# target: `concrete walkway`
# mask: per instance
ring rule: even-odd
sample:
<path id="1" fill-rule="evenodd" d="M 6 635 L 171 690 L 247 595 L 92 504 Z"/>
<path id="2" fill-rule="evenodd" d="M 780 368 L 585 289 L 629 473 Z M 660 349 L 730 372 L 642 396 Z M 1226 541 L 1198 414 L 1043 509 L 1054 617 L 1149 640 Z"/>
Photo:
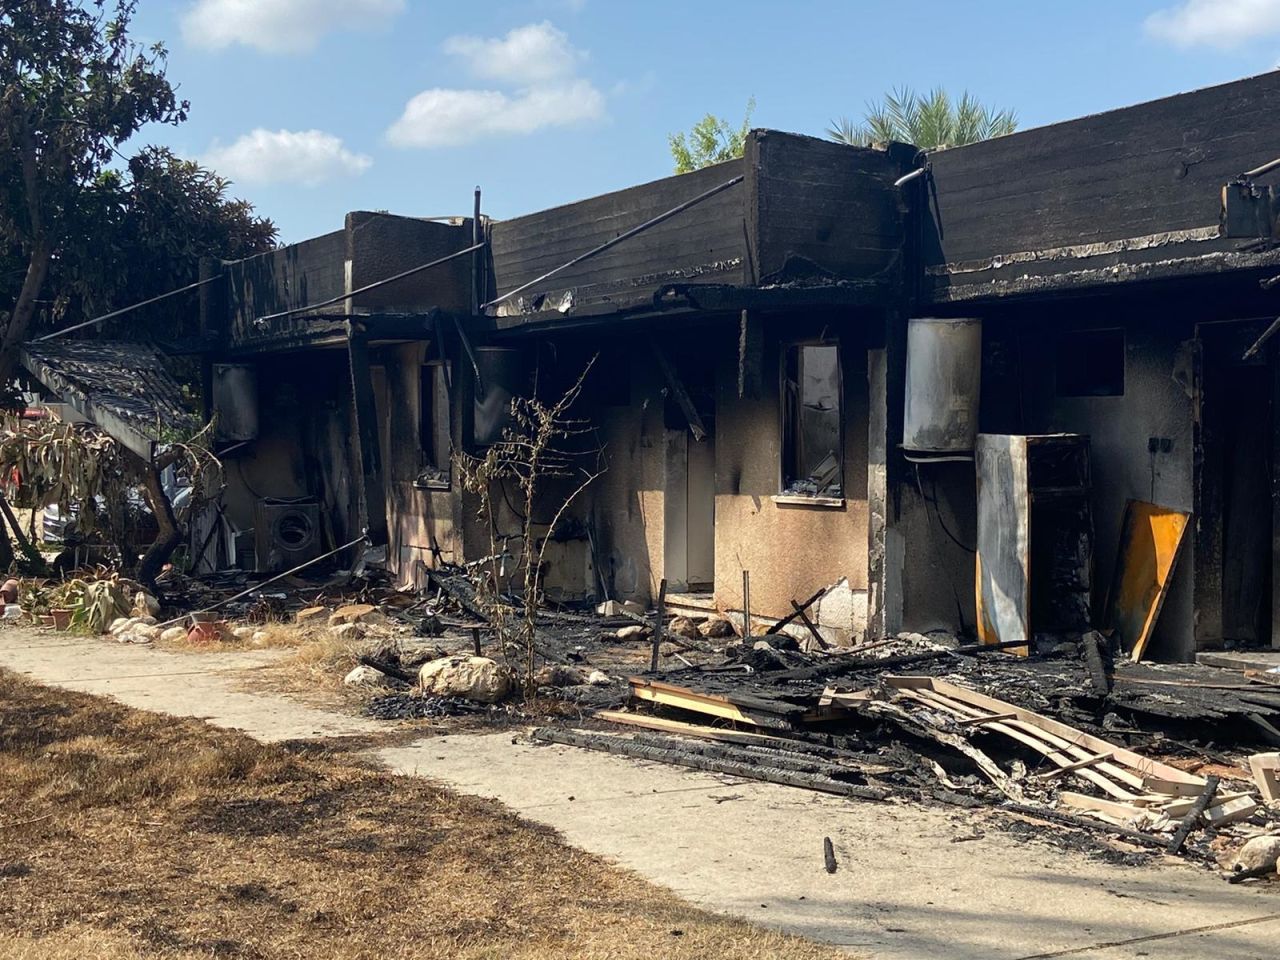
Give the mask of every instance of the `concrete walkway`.
<path id="1" fill-rule="evenodd" d="M 506 733 L 423 738 L 405 747 L 384 747 L 375 753 L 391 770 L 434 779 L 462 791 L 498 798 L 529 819 L 559 829 L 569 842 L 614 860 L 706 907 L 815 937 L 874 957 L 1009 960 L 1053 957 L 1248 960 L 1273 956 L 1280 933 L 1280 887 L 1230 886 L 1210 872 L 1175 863 L 1145 868 L 1116 867 L 1012 837 L 986 818 L 898 803 L 862 803 L 556 746 L 532 746 Z M 276 657 L 271 651 L 229 654 L 180 654 L 10 628 L 0 631 L 0 664 L 44 682 L 115 697 L 130 706 L 207 719 L 266 740 L 359 734 L 388 730 L 388 725 L 314 709 L 283 698 L 243 690 L 243 675 Z M 840 866 L 833 876 L 823 870 L 822 841 L 832 838 Z"/>

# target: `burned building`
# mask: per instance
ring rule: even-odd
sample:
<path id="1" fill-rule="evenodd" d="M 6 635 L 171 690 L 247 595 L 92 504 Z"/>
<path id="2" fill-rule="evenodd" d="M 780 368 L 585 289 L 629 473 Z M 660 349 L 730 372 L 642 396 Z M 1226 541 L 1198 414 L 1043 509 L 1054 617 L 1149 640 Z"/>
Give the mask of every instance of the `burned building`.
<path id="1" fill-rule="evenodd" d="M 542 588 L 560 600 L 651 599 L 664 579 L 674 608 L 744 609 L 767 626 L 817 594 L 809 616 L 830 641 L 936 628 L 1006 640 L 1091 626 L 1117 626 L 1152 657 L 1177 660 L 1228 641 L 1271 645 L 1280 595 L 1275 589 L 1275 296 L 1267 287 L 1280 272 L 1269 164 L 1279 156 L 1280 75 L 1272 74 L 967 146 L 925 153 L 903 143 L 867 150 L 764 129 L 751 132 L 742 159 L 502 222 L 474 215 L 445 222 L 353 212 L 342 230 L 238 263 L 207 265 L 200 311 L 207 391 L 231 481 L 205 564 L 250 563 L 266 571 L 369 535 L 402 585 L 425 586 L 431 568 L 480 560 L 496 542 L 453 469 L 452 453 L 482 449 L 501 435 L 513 396 L 562 392 L 589 368 L 574 414 L 590 422 L 593 448 L 606 467 L 552 530 Z M 503 547 L 518 556 L 519 503 L 505 503 L 494 519 Z"/>

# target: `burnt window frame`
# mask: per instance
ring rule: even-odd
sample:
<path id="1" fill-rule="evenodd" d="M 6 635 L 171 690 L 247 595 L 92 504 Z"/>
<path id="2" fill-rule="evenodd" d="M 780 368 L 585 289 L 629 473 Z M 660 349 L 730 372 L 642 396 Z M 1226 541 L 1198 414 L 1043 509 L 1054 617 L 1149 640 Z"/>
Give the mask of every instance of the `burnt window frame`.
<path id="1" fill-rule="evenodd" d="M 449 364 L 447 360 L 436 359 L 420 362 L 418 371 L 417 432 L 419 471 L 414 485 L 420 489 L 449 490 L 452 485 L 453 414 L 451 400 Z M 446 451 L 437 450 L 437 439 L 448 438 Z M 430 405 L 424 410 L 424 401 L 430 398 Z"/>
<path id="2" fill-rule="evenodd" d="M 1053 389 L 1055 399 L 1109 399 L 1124 398 L 1127 387 L 1127 332 L 1123 326 L 1107 326 L 1059 330 L 1054 340 Z M 1096 362 L 1098 358 L 1090 356 L 1090 343 L 1101 344 L 1104 338 L 1118 340 L 1118 381 L 1114 379 L 1116 370 L 1104 371 L 1111 374 L 1110 379 L 1099 379 L 1092 381 L 1100 386 L 1092 390 L 1084 387 L 1089 382 L 1087 372 L 1096 372 L 1102 364 Z M 1065 365 L 1074 361 L 1084 375 L 1065 383 L 1062 374 Z M 1106 357 L 1105 366 L 1114 366 L 1115 357 Z M 1115 347 L 1114 342 L 1106 344 L 1109 351 Z"/>
<path id="3" fill-rule="evenodd" d="M 819 337 L 787 340 L 780 343 L 778 408 L 779 416 L 778 500 L 785 502 L 843 503 L 847 496 L 845 477 L 846 433 L 846 407 L 844 359 L 844 346 L 838 338 Z M 793 352 L 816 347 L 835 349 L 836 397 L 836 411 L 838 426 L 836 461 L 839 495 L 820 492 L 809 493 L 788 488 L 799 480 L 789 478 L 796 455 L 793 444 L 800 431 L 799 414 L 800 405 L 798 393 L 803 379 L 803 366 L 797 366 L 797 394 L 794 403 L 790 395 L 790 360 Z M 797 360 L 798 364 L 803 364 L 802 353 Z"/>

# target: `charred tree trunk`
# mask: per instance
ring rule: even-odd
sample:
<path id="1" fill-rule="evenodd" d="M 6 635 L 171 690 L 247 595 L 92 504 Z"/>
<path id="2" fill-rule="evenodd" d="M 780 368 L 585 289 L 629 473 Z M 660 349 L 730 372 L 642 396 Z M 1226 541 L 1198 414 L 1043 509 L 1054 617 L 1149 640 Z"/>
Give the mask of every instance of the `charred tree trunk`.
<path id="1" fill-rule="evenodd" d="M 159 530 L 157 537 L 141 559 L 135 574 L 136 579 L 149 589 L 154 589 L 155 581 L 165 565 L 183 539 L 181 525 L 173 509 L 172 503 L 165 491 L 161 479 L 161 468 L 153 464 L 147 464 L 143 471 L 143 491 L 157 522 Z"/>
<path id="2" fill-rule="evenodd" d="M 51 250 L 46 242 L 38 241 L 31 254 L 26 274 L 0 345 L 0 384 L 8 383 L 17 365 L 17 349 L 25 339 L 35 313 L 38 298 L 47 273 L 51 258 Z"/>
<path id="3" fill-rule="evenodd" d="M 13 569 L 15 558 L 12 542 L 7 529 L 4 524 L 0 521 L 0 572 L 7 572 Z"/>

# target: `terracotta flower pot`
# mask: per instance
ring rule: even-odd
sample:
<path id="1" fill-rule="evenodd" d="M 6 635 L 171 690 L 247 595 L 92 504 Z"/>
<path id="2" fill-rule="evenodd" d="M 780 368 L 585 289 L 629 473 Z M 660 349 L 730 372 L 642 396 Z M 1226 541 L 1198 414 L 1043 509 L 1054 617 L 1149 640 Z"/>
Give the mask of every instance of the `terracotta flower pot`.
<path id="1" fill-rule="evenodd" d="M 55 620 L 53 614 L 39 614 L 39 625 L 47 627 L 51 627 L 55 625 Z"/>
<path id="2" fill-rule="evenodd" d="M 219 622 L 203 621 L 194 622 L 189 630 L 187 636 L 188 641 L 192 643 L 216 643 L 222 638 Z"/>
<path id="3" fill-rule="evenodd" d="M 73 615 L 73 611 L 69 609 L 54 609 L 50 612 L 55 630 L 64 631 L 70 628 Z"/>

